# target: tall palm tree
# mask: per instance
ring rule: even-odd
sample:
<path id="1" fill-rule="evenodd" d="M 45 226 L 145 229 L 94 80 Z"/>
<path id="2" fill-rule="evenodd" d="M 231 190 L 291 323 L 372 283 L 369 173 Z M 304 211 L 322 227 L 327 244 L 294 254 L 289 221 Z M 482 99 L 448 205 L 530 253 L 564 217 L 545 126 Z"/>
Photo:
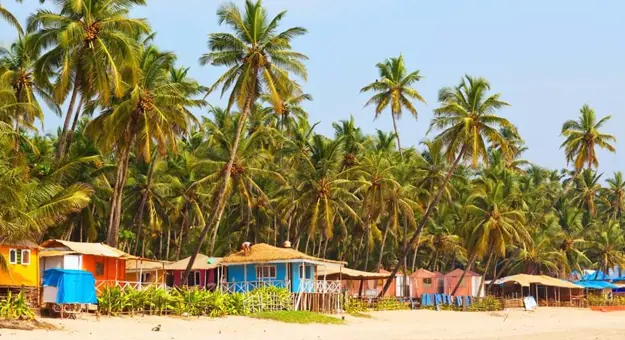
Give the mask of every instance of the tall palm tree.
<path id="1" fill-rule="evenodd" d="M 141 66 L 139 76 L 135 77 L 136 71 L 131 65 L 121 71 L 127 80 L 123 96 L 112 101 L 111 105 L 105 106 L 101 114 L 90 122 L 86 129 L 88 135 L 92 136 L 103 149 L 116 151 L 119 163 L 115 179 L 114 189 L 110 203 L 110 212 L 107 235 L 107 243 L 112 246 L 116 246 L 119 239 L 119 230 L 123 207 L 122 203 L 123 191 L 127 176 L 131 149 L 136 150 L 137 157 L 150 163 L 154 142 L 159 153 L 164 156 L 169 148 L 176 149 L 176 136 L 186 131 L 195 119 L 186 108 L 203 106 L 203 101 L 190 98 L 184 87 L 170 81 L 169 74 L 176 56 L 168 52 L 161 52 L 151 45 L 147 45 L 139 50 L 138 59 Z M 98 98 L 95 105 L 106 102 Z"/>
<path id="2" fill-rule="evenodd" d="M 596 147 L 605 149 L 611 152 L 616 152 L 613 144 L 616 140 L 615 136 L 608 134 L 604 134 L 600 130 L 606 122 L 610 120 L 611 116 L 609 115 L 597 120 L 595 111 L 585 103 L 580 110 L 580 116 L 577 121 L 571 120 L 567 120 L 562 127 L 562 135 L 567 139 L 560 145 L 565 151 L 567 163 L 573 163 L 575 169 L 574 178 L 586 164 L 587 168 L 598 167 L 599 163 L 596 154 Z M 570 181 L 565 188 L 565 193 L 572 182 Z"/>
<path id="3" fill-rule="evenodd" d="M 424 103 L 425 101 L 418 91 L 410 86 L 422 79 L 419 70 L 408 73 L 405 64 L 403 56 L 401 55 L 396 58 L 390 58 L 376 65 L 380 78 L 361 89 L 360 93 L 372 91 L 376 93 L 367 102 L 364 106 L 375 105 L 375 119 L 379 117 L 386 107 L 391 106 L 391 113 L 398 149 L 401 155 L 401 144 L 396 120 L 400 118 L 404 109 L 408 110 L 416 120 L 418 113 L 411 100 L 415 99 Z"/>
<path id="4" fill-rule="evenodd" d="M 435 116 L 430 125 L 430 129 L 434 128 L 443 129 L 434 139 L 441 140 L 446 150 L 445 154 L 449 160 L 454 160 L 446 176 L 440 185 L 434 198 L 428 205 L 419 223 L 408 244 L 412 244 L 418 239 L 432 212 L 439 202 L 451 177 L 463 159 L 468 159 L 475 168 L 480 158 L 487 164 L 487 143 L 497 146 L 510 158 L 510 150 L 507 139 L 500 134 L 500 128 L 508 128 L 516 133 L 516 129 L 508 120 L 497 115 L 498 110 L 510 104 L 500 100 L 500 94 L 489 95 L 490 85 L 486 79 L 473 77 L 466 75 L 458 86 L 442 88 L 439 92 L 439 101 L 442 105 L 434 111 Z M 399 267 L 398 262 L 386 283 L 381 294 L 383 295 L 389 287 Z M 402 248 L 401 255 L 405 256 L 410 250 L 410 246 Z"/>
<path id="5" fill-rule="evenodd" d="M 607 273 L 608 269 L 618 265 L 622 267 L 625 263 L 625 252 L 622 250 L 625 249 L 625 236 L 618 222 L 611 220 L 606 223 L 601 225 L 594 236 L 589 242 L 591 246 L 590 251 L 588 251 L 598 259 L 598 270 L 602 270 Z"/>
<path id="6" fill-rule="evenodd" d="M 581 177 L 577 177 L 575 180 L 576 183 L 573 194 L 572 203 L 577 205 L 585 211 L 592 217 L 596 217 L 597 209 L 596 204 L 600 197 L 601 186 L 600 181 L 602 174 L 598 174 L 594 171 L 590 170 L 584 170 Z"/>
<path id="7" fill-rule="evenodd" d="M 621 171 L 617 171 L 619 172 L 615 172 L 613 177 L 606 180 L 609 186 L 610 187 L 605 189 L 606 195 L 608 196 L 610 203 L 610 210 L 613 211 L 613 219 L 619 220 L 625 210 L 625 180 L 623 179 L 623 175 Z"/>
<path id="8" fill-rule="evenodd" d="M 34 65 L 37 57 L 33 48 L 33 36 L 27 36 L 25 37 L 19 37 L 8 49 L 0 46 L 0 81 L 4 82 L 13 88 L 15 97 L 19 103 L 27 104 L 26 107 L 16 108 L 14 113 L 13 122 L 15 127 L 16 137 L 19 137 L 19 132 L 21 128 L 35 129 L 34 124 L 35 120 L 39 120 L 43 125 L 43 114 L 38 99 L 41 98 L 53 112 L 60 114 L 60 108 L 54 101 L 50 93 L 50 86 L 47 75 L 36 74 Z M 19 138 L 16 138 L 15 143 L 16 151 L 19 151 Z"/>
<path id="9" fill-rule="evenodd" d="M 92 96 L 98 95 L 105 105 L 109 103 L 110 96 L 121 97 L 124 89 L 121 69 L 126 65 L 137 67 L 136 55 L 139 48 L 135 37 L 151 31 L 145 19 L 128 18 L 129 10 L 135 5 L 146 5 L 146 0 L 113 0 L 109 1 L 89 0 L 80 1 L 60 1 L 58 14 L 41 8 L 29 17 L 27 28 L 33 34 L 36 48 L 44 52 L 37 62 L 37 72 L 45 74 L 55 73 L 53 97 L 58 103 L 62 103 L 66 98 L 71 93 L 62 131 L 59 139 L 56 159 L 63 157 L 67 149 L 66 140 L 74 110 L 79 113 L 81 104 Z M 75 109 L 79 93 L 83 97 Z"/>
<path id="10" fill-rule="evenodd" d="M 306 33 L 306 29 L 295 26 L 277 34 L 277 29 L 286 12 L 282 12 L 269 21 L 267 12 L 260 1 L 246 0 L 244 15 L 233 2 L 221 6 L 217 12 L 220 24 L 227 24 L 235 33 L 214 33 L 209 35 L 208 47 L 210 51 L 201 57 L 200 63 L 204 65 L 225 66 L 230 68 L 211 86 L 211 91 L 221 86 L 221 95 L 232 88 L 228 100 L 227 112 L 236 104 L 242 109 L 232 147 L 231 157 L 224 170 L 224 180 L 209 220 L 201 231 L 198 245 L 192 255 L 184 275 L 188 275 L 210 228 L 215 225 L 213 235 L 216 235 L 225 206 L 226 196 L 226 185 L 229 181 L 241 135 L 251 108 L 262 91 L 267 93 L 276 113 L 281 114 L 284 109 L 281 93 L 291 83 L 289 72 L 306 80 L 307 73 L 302 61 L 308 57 L 291 49 L 291 40 Z"/>

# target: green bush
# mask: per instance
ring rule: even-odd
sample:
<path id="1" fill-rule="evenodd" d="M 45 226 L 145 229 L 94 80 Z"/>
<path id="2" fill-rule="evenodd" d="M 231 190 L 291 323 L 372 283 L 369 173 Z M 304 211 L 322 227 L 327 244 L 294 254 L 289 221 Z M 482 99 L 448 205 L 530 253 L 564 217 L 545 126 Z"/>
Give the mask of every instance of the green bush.
<path id="1" fill-rule="evenodd" d="M 360 313 L 368 311 L 368 303 L 365 301 L 361 299 L 351 297 L 347 297 L 344 304 L 345 308 L 345 311 L 350 314 Z"/>
<path id="2" fill-rule="evenodd" d="M 198 287 L 166 290 L 154 287 L 143 290 L 138 290 L 131 288 L 122 289 L 118 287 L 105 287 L 98 299 L 99 309 L 102 314 L 111 315 L 143 313 L 144 314 L 165 314 L 198 316 L 221 317 L 228 315 L 246 315 L 252 312 L 260 312 L 270 310 L 290 310 L 292 306 L 291 293 L 286 288 L 268 287 L 260 288 L 247 293 L 228 294 L 217 291 L 213 292 L 200 289 Z M 254 306 L 254 311 L 250 310 L 250 306 Z"/>
<path id="3" fill-rule="evenodd" d="M 7 296 L 4 300 L 0 300 L 0 318 L 16 319 L 20 319 L 22 320 L 26 319 L 30 320 L 34 319 L 35 315 L 31 309 L 29 303 L 22 292 L 14 296 L 10 290 Z"/>
<path id="4" fill-rule="evenodd" d="M 394 298 L 382 298 L 377 300 L 377 301 L 374 305 L 374 310 L 379 311 L 401 310 L 405 310 L 409 309 L 409 307 L 406 302 L 401 302 Z"/>
<path id="5" fill-rule="evenodd" d="M 492 296 L 487 296 L 477 301 L 475 301 L 468 307 L 468 311 L 499 311 L 503 309 L 503 306 L 500 300 Z"/>

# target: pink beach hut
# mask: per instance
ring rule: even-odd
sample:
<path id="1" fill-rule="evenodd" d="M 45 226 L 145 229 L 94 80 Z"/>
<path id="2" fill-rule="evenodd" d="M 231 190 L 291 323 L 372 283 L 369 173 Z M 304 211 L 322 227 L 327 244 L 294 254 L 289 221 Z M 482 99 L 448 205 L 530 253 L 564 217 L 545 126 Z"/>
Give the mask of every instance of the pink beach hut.
<path id="1" fill-rule="evenodd" d="M 468 271 L 460 283 L 459 287 L 454 296 L 475 296 L 473 297 L 484 296 L 483 291 L 478 293 L 478 290 L 480 286 L 481 279 L 480 275 L 472 271 Z M 456 269 L 444 275 L 444 294 L 450 294 L 452 293 L 464 271 L 465 270 L 460 269 Z"/>
<path id="2" fill-rule="evenodd" d="M 443 293 L 443 282 L 444 278 L 442 273 L 438 272 L 431 272 L 425 269 L 418 269 L 410 275 L 410 293 L 411 297 L 415 297 L 420 298 L 422 294 L 432 294 Z"/>
<path id="3" fill-rule="evenodd" d="M 209 257 L 202 254 L 198 254 L 192 268 L 192 270 L 189 276 L 188 282 L 184 282 L 183 276 L 190 259 L 190 257 L 181 260 L 164 266 L 167 273 L 167 286 L 173 286 L 177 287 L 186 286 L 194 286 L 207 289 L 215 289 L 217 282 L 217 270 L 222 258 Z"/>

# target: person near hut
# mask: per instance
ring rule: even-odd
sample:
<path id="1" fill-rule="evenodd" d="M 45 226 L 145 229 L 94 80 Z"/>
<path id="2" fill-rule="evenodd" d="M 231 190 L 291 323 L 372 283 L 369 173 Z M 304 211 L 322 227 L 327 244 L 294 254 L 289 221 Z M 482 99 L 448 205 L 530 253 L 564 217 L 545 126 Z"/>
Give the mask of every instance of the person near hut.
<path id="1" fill-rule="evenodd" d="M 251 252 L 251 242 L 247 241 L 249 242 L 244 242 L 242 245 L 242 249 L 244 253 L 244 256 L 248 256 Z"/>

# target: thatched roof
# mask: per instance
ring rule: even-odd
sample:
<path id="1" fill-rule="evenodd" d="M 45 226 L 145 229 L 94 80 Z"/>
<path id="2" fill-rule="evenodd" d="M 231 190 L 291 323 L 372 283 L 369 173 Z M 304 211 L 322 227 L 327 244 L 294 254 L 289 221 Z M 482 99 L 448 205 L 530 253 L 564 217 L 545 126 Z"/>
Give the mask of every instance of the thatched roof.
<path id="1" fill-rule="evenodd" d="M 216 268 L 221 264 L 222 258 L 209 257 L 202 254 L 198 254 L 193 264 L 192 270 L 207 270 Z M 190 257 L 186 258 L 176 262 L 165 265 L 165 270 L 176 270 L 174 271 L 182 270 L 186 270 L 190 259 Z"/>
<path id="2" fill-rule="evenodd" d="M 65 252 L 65 254 L 72 253 L 86 255 L 90 255 L 126 259 L 135 259 L 136 257 L 120 250 L 109 246 L 103 243 L 95 243 L 75 242 L 60 240 L 49 240 L 42 243 L 41 247 L 46 248 L 40 253 L 42 257 L 56 256 L 60 255 L 59 251 Z"/>
<path id="3" fill-rule="evenodd" d="M 304 261 L 324 263 L 346 264 L 346 262 L 336 261 L 318 258 L 303 253 L 291 248 L 280 248 L 263 243 L 251 245 L 251 252 L 246 256 L 242 250 L 223 258 L 222 264 L 263 263 L 285 261 L 304 260 Z"/>
<path id="4" fill-rule="evenodd" d="M 0 245 L 9 246 L 19 247 L 30 248 L 38 248 L 38 246 L 35 242 L 28 240 L 9 240 L 5 238 L 0 238 Z"/>
<path id="5" fill-rule="evenodd" d="M 328 280 L 372 280 L 385 279 L 390 277 L 390 273 L 385 274 L 383 273 L 368 272 L 356 270 L 344 267 L 339 264 L 333 264 L 329 263 L 327 264 L 318 266 L 316 276 L 321 279 L 325 277 Z"/>

